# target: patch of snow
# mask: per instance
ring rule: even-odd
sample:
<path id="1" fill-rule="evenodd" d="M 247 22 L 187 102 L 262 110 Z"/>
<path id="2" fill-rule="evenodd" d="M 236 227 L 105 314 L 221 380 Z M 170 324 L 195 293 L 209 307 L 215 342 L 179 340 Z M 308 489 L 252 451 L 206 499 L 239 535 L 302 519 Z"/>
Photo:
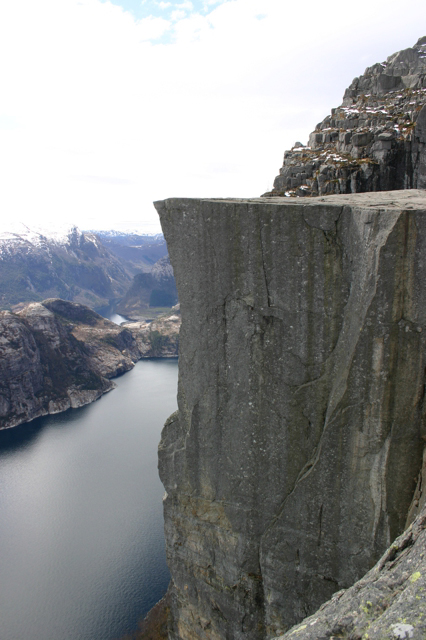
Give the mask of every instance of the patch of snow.
<path id="1" fill-rule="evenodd" d="M 81 238 L 82 232 L 74 225 L 57 223 L 51 223 L 47 226 L 37 225 L 31 225 L 31 227 L 21 222 L 3 222 L 3 229 L 0 233 L 0 241 L 24 243 L 28 243 L 33 245 L 40 246 L 44 245 L 48 241 L 60 244 L 68 244 L 71 234 Z"/>

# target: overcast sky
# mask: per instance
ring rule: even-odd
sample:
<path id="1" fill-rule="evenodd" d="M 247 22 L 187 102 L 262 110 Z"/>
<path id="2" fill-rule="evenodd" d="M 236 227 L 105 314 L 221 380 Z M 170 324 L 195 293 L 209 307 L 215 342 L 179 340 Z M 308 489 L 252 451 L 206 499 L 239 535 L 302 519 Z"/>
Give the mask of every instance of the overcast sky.
<path id="1" fill-rule="evenodd" d="M 306 144 L 309 132 L 341 101 L 345 87 L 368 66 L 401 49 L 411 46 L 426 33 L 426 3 L 422 0 L 372 0 L 315 2 L 278 0 L 3 0 L 0 4 L 0 209 L 4 227 L 10 219 L 43 224 L 48 220 L 74 222 L 84 229 L 137 227 L 150 233 L 160 229 L 152 201 L 174 196 L 255 197 L 271 188 L 285 149 L 290 148 L 297 139 Z"/>

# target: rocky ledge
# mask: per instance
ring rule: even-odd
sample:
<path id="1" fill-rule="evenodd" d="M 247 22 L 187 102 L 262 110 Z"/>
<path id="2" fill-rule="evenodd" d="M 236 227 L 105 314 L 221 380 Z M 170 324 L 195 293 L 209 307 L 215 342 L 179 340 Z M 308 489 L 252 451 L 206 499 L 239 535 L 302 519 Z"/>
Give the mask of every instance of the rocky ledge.
<path id="1" fill-rule="evenodd" d="M 31 303 L 18 313 L 0 312 L 0 428 L 12 427 L 40 416 L 59 412 L 88 404 L 115 387 L 110 379 L 124 373 L 132 368 L 137 360 L 144 357 L 163 356 L 177 355 L 177 338 L 171 338 L 166 330 L 169 324 L 178 331 L 180 320 L 163 318 L 155 334 L 150 327 L 141 328 L 137 323 L 121 327 L 105 319 L 85 306 L 59 299 L 48 299 L 41 303 Z M 163 330 L 167 336 L 162 337 Z"/>
<path id="2" fill-rule="evenodd" d="M 178 304 L 171 308 L 170 312 L 159 316 L 152 320 L 123 323 L 121 326 L 131 331 L 142 357 L 177 357 L 179 348 L 179 334 L 181 323 L 180 305 Z"/>
<path id="3" fill-rule="evenodd" d="M 419 508 L 422 490 L 415 482 L 421 470 L 425 435 L 426 291 L 426 191 L 407 190 L 309 198 L 280 198 L 244 200 L 172 199 L 157 204 L 174 271 L 183 315 L 180 343 L 178 410 L 165 425 L 159 450 L 159 469 L 166 491 L 164 506 L 167 556 L 172 578 L 170 640 L 261 640 L 284 634 L 341 589 L 348 589 L 369 570 L 406 526 L 407 513 Z M 407 590 L 389 612 L 389 626 L 403 635 L 377 635 L 373 638 L 417 638 L 412 632 L 421 591 Z M 424 589 L 417 562 L 403 565 L 405 537 L 384 563 L 395 592 L 405 585 Z M 335 626 L 314 638 L 368 638 L 344 628 L 346 596 L 340 594 L 342 633 Z M 355 604 L 376 616 L 380 593 L 374 598 L 375 585 Z M 422 519 L 409 533 L 422 554 Z M 292 638 L 303 637 L 303 624 L 290 632 Z"/>
<path id="4" fill-rule="evenodd" d="M 265 195 L 302 196 L 418 188 L 426 188 L 426 37 L 421 37 L 415 46 L 392 55 L 386 61 L 367 68 L 363 76 L 355 79 L 345 93 L 342 105 L 334 109 L 312 132 L 307 147 L 299 142 L 289 151 L 285 151 L 283 166 L 275 180 L 273 190 Z"/>

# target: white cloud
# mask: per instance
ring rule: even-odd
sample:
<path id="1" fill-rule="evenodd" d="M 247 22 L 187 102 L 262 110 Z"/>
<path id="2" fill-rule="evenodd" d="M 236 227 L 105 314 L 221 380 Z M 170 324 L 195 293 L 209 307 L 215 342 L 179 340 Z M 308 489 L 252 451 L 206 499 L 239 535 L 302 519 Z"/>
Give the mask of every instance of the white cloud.
<path id="1" fill-rule="evenodd" d="M 81 222 L 86 219 L 111 220 L 145 220 L 147 224 L 158 224 L 151 201 L 171 196 L 256 196 L 271 187 L 284 153 L 298 138 L 304 143 L 315 124 L 340 102 L 345 87 L 370 64 L 380 61 L 398 49 L 410 46 L 421 36 L 417 25 L 425 23 L 426 7 L 423 0 L 408 0 L 402 13 L 396 0 L 358 1 L 357 10 L 336 0 L 329 0 L 326 14 L 319 3 L 310 4 L 301 24 L 299 7 L 281 0 L 236 0 L 207 4 L 207 15 L 194 12 L 173 22 L 151 15 L 137 22 L 132 15 L 111 3 L 98 0 L 25 0 L 0 3 L 0 85 L 3 93 L 0 108 L 0 209 L 4 217 L 34 219 L 60 217 Z M 170 34 L 168 45 L 160 39 Z"/>
<path id="2" fill-rule="evenodd" d="M 151 15 L 138 21 L 137 28 L 139 37 L 141 41 L 149 41 L 156 40 L 160 38 L 171 28 L 171 22 L 161 17 L 156 17 Z"/>
<path id="3" fill-rule="evenodd" d="M 172 21 L 175 22 L 180 20 L 186 16 L 186 11 L 180 10 L 174 10 L 170 15 Z"/>
<path id="4" fill-rule="evenodd" d="M 188 0 L 184 0 L 183 2 L 178 3 L 177 2 L 175 6 L 180 9 L 184 9 L 187 10 L 192 11 L 194 7 L 192 2 Z"/>
<path id="5" fill-rule="evenodd" d="M 172 4 L 173 3 L 169 2 L 160 1 L 155 3 L 159 8 L 163 9 L 163 10 L 168 8 L 172 6 Z"/>
<path id="6" fill-rule="evenodd" d="M 225 2 L 228 0 L 204 0 L 203 5 L 204 9 L 207 9 L 212 6 L 215 5 L 219 4 L 221 2 Z"/>

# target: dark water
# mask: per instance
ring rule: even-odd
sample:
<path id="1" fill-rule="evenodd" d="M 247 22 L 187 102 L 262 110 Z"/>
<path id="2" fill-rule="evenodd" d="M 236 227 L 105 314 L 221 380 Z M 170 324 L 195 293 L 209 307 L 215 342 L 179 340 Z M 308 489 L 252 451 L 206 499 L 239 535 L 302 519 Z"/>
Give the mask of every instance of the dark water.
<path id="1" fill-rule="evenodd" d="M 163 489 L 157 474 L 157 447 L 163 422 L 176 409 L 177 360 L 150 360 L 139 362 L 131 372 L 116 380 L 117 388 L 94 403 L 83 408 L 40 419 L 0 433 L 0 640 L 111 640 L 136 627 L 138 621 L 164 594 L 169 578 L 164 552 L 162 513 Z"/>

